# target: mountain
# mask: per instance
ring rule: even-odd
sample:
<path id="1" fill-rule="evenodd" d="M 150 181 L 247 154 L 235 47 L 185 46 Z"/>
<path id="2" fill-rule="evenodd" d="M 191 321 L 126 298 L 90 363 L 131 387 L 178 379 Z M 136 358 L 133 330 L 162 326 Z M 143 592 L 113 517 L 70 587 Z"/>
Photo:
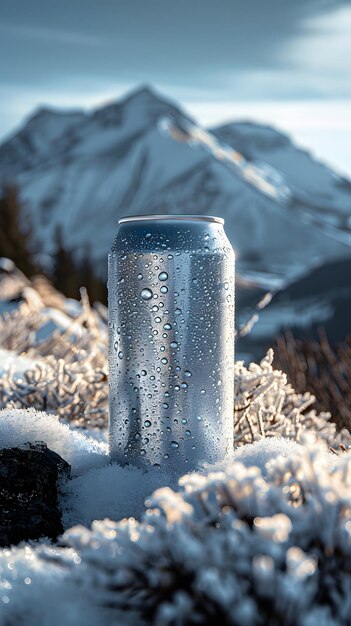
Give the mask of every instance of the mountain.
<path id="1" fill-rule="evenodd" d="M 350 230 L 351 184 L 295 146 L 287 136 L 272 128 L 251 123 L 235 123 L 212 129 L 213 134 L 256 163 L 264 163 L 279 169 L 295 192 L 289 206 L 281 206 L 261 193 L 213 158 L 208 152 L 179 143 L 159 132 L 158 121 L 166 115 L 182 123 L 191 120 L 180 108 L 148 88 L 143 88 L 129 94 L 126 98 L 88 113 L 80 111 L 66 112 L 48 109 L 40 109 L 26 122 L 22 129 L 0 146 L 0 184 L 13 183 L 19 187 L 24 207 L 24 219 L 30 221 L 37 243 L 45 256 L 54 251 L 54 235 L 57 225 L 61 226 L 65 245 L 79 258 L 90 248 L 96 271 L 103 276 L 106 270 L 106 257 L 120 216 L 141 213 L 189 213 L 218 214 L 225 218 L 227 232 L 237 252 L 239 268 L 243 274 L 267 284 L 287 282 L 324 262 L 335 260 L 349 255 L 351 238 Z"/>

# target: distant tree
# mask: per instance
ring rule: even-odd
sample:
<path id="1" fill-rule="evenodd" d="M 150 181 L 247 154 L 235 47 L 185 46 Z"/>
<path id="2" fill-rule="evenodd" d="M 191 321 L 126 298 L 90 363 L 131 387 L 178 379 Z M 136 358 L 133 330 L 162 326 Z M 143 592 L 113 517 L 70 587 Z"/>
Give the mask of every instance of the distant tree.
<path id="1" fill-rule="evenodd" d="M 21 270 L 29 277 L 37 273 L 39 269 L 33 258 L 32 252 L 30 248 L 31 230 L 27 222 L 25 225 L 23 217 L 21 213 L 21 206 L 18 192 L 15 186 L 6 186 L 0 193 L 0 256 L 10 258 L 16 265 Z"/>
<path id="2" fill-rule="evenodd" d="M 12 260 L 15 264 L 28 278 L 43 271 L 36 262 L 34 258 L 32 246 L 33 237 L 28 221 L 24 220 L 18 191 L 15 186 L 6 186 L 0 192 L 0 257 L 6 257 Z M 72 252 L 65 243 L 62 228 L 59 224 L 55 229 L 54 239 L 55 251 L 53 257 L 53 269 L 49 276 L 55 287 L 68 297 L 79 298 L 79 290 L 82 285 L 87 288 L 90 300 L 106 303 L 107 297 L 107 291 L 105 282 L 96 276 L 93 266 L 90 244 L 86 245 L 81 261 L 75 259 Z"/>
<path id="3" fill-rule="evenodd" d="M 86 287 L 91 302 L 98 301 L 104 303 L 107 301 L 107 293 L 106 282 L 99 278 L 94 271 L 92 260 L 91 248 L 90 243 L 86 243 L 82 260 L 80 264 L 80 270 L 81 284 Z"/>
<path id="4" fill-rule="evenodd" d="M 64 244 L 62 228 L 59 224 L 56 228 L 54 236 L 55 250 L 53 257 L 53 265 L 52 280 L 55 287 L 67 296 L 75 298 L 79 297 L 80 280 L 78 267 L 74 260 L 72 253 Z"/>
<path id="5" fill-rule="evenodd" d="M 52 278 L 54 286 L 68 297 L 78 298 L 80 286 L 86 287 L 91 302 L 98 301 L 106 303 L 107 299 L 107 292 L 106 285 L 102 279 L 98 278 L 94 272 L 91 253 L 90 244 L 86 244 L 82 259 L 79 261 L 75 258 L 71 251 L 65 244 L 61 226 L 57 226 L 54 237 L 55 241 L 55 251 L 53 259 L 53 271 Z"/>

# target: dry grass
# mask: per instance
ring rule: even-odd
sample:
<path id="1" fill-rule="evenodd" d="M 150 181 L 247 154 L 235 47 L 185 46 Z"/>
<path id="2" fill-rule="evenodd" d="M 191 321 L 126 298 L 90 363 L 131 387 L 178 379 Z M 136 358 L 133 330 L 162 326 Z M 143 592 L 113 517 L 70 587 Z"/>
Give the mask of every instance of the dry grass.
<path id="1" fill-rule="evenodd" d="M 289 332 L 277 339 L 274 348 L 274 366 L 286 372 L 289 381 L 298 392 L 302 393 L 307 390 L 315 396 L 315 407 L 317 411 L 329 411 L 339 430 L 346 427 L 349 431 L 351 427 L 351 337 L 347 337 L 343 342 L 334 347 L 331 346 L 324 330 L 320 328 L 318 340 L 309 339 L 305 340 L 298 339 Z"/>

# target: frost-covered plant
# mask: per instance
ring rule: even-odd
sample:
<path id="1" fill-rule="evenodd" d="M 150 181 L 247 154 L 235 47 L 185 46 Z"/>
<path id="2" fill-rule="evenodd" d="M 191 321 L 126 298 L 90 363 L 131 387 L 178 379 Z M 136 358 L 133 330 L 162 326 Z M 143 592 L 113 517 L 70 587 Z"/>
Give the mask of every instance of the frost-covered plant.
<path id="1" fill-rule="evenodd" d="M 57 605 L 56 614 L 44 626 L 62 623 L 62 605 L 70 608 L 71 624 L 80 624 L 80 606 L 90 607 L 90 619 L 85 617 L 85 624 L 98 624 L 97 609 L 104 624 L 153 624 L 157 626 L 223 625 L 244 626 L 348 626 L 351 607 L 351 458 L 349 452 L 339 457 L 332 456 L 333 463 L 326 462 L 326 444 L 291 447 L 291 453 L 280 456 L 278 440 L 274 456 L 262 470 L 233 461 L 222 471 L 205 475 L 191 474 L 182 478 L 179 492 L 166 488 L 156 491 L 146 504 L 148 508 L 141 523 L 132 518 L 118 522 L 107 520 L 94 522 L 91 530 L 78 526 L 66 531 L 57 547 L 38 546 L 8 550 L 2 557 L 3 574 L 2 592 L 6 597 L 1 624 L 13 623 L 25 611 L 27 624 L 35 624 L 46 611 L 46 597 Z M 252 457 L 257 453 L 264 442 L 252 445 Z M 26 590 L 26 577 L 33 587 Z"/>
<path id="2" fill-rule="evenodd" d="M 290 331 L 277 338 L 274 347 L 274 366 L 282 369 L 288 374 L 289 379 L 298 391 L 310 390 L 316 397 L 316 407 L 332 412 L 333 420 L 340 429 L 344 427 L 351 429 L 351 389 L 350 385 L 351 369 L 351 336 L 346 337 L 342 342 L 335 345 L 330 344 L 325 329 L 320 328 L 318 334 L 318 339 L 311 338 L 299 339 Z"/>
<path id="3" fill-rule="evenodd" d="M 21 377 L 16 377 L 14 366 L 0 378 L 0 408 L 6 408 L 10 407 L 23 408 L 31 407 L 56 414 L 65 421 L 74 422 L 76 426 L 92 427 L 105 425 L 106 421 L 107 401 L 108 390 L 107 385 L 107 375 L 105 369 L 93 367 L 88 356 L 73 363 L 66 363 L 64 359 L 56 359 L 51 356 L 44 360 L 36 362 L 29 368 L 23 372 Z"/>
<path id="4" fill-rule="evenodd" d="M 252 442 L 263 437 L 281 436 L 294 440 L 299 441 L 305 431 L 315 431 L 319 438 L 326 441 L 329 445 L 336 448 L 340 445 L 349 445 L 351 441 L 350 433 L 346 429 L 338 434 L 335 424 L 330 421 L 330 414 L 325 412 L 318 414 L 310 407 L 315 403 L 315 398 L 310 392 L 297 393 L 287 381 L 286 374 L 273 368 L 273 350 L 270 349 L 260 364 L 252 363 L 246 368 L 243 361 L 236 362 L 234 370 L 235 374 L 235 412 L 234 417 L 236 445 Z"/>
<path id="5" fill-rule="evenodd" d="M 13 407 L 21 408 L 30 407 L 55 413 L 60 417 L 77 425 L 102 427 L 106 425 L 108 392 L 107 383 L 107 328 L 106 319 L 94 309 L 90 307 L 86 294 L 82 292 L 81 312 L 74 319 L 59 310 L 46 308 L 39 298 L 31 297 L 12 312 L 0 315 L 0 347 L 25 355 L 33 362 L 19 376 L 14 365 L 0 374 L 0 408 Z M 54 321 L 59 327 L 50 333 L 46 329 Z"/>

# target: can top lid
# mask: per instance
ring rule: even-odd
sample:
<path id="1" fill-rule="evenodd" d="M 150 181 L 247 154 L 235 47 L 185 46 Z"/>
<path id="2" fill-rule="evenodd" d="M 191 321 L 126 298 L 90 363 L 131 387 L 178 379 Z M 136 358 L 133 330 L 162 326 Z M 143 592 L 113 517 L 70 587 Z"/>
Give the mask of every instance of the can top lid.
<path id="1" fill-rule="evenodd" d="M 156 220 L 165 220 L 190 221 L 202 221 L 213 222 L 218 223 L 224 225 L 224 219 L 220 217 L 215 216 L 199 215 L 166 215 L 150 214 L 148 215 L 141 215 L 129 216 L 123 217 L 118 220 L 118 224 L 129 222 L 137 221 Z"/>

